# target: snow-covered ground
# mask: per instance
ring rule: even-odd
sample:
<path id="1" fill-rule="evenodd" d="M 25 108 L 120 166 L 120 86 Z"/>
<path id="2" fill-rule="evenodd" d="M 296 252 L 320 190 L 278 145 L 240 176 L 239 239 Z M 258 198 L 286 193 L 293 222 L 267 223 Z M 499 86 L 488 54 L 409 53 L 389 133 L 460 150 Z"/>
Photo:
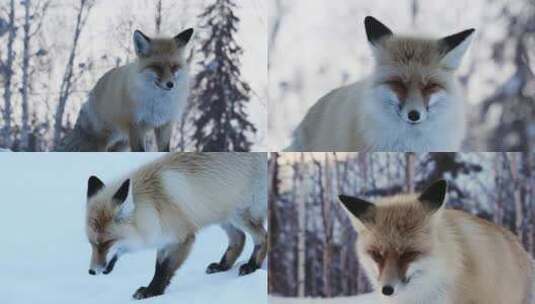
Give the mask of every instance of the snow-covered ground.
<path id="1" fill-rule="evenodd" d="M 91 248 L 84 234 L 84 220 L 86 183 L 89 175 L 96 174 L 106 182 L 120 176 L 124 173 L 160 155 L 155 153 L 124 154 L 3 153 L 0 159 L 0 247 L 0 303 L 6 304 L 47 303 L 61 304 L 108 303 L 125 303 L 134 302 L 131 297 L 136 289 L 149 283 L 154 273 L 155 251 L 147 251 L 123 256 L 118 262 L 113 272 L 106 276 L 89 276 L 88 269 Z M 238 278 L 238 265 L 227 273 L 208 275 L 204 271 L 208 264 L 219 260 L 227 244 L 226 235 L 217 227 L 210 227 L 200 233 L 190 257 L 176 273 L 174 279 L 163 296 L 146 300 L 142 303 L 215 303 L 248 303 L 254 298 L 254 303 L 267 303 L 267 266 L 248 276 Z M 239 263 L 245 262 L 252 250 L 252 244 L 249 238 Z"/>
<path id="2" fill-rule="evenodd" d="M 269 296 L 269 304 L 377 304 L 381 303 L 377 297 L 371 294 L 362 295 L 349 297 L 325 298 L 291 298 L 277 297 Z"/>

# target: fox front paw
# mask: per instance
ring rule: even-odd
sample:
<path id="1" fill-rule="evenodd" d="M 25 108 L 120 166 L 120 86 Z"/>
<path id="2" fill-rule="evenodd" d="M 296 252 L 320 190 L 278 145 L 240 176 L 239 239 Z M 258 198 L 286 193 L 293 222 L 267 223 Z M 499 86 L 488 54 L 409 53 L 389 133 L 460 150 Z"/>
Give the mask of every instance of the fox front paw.
<path id="1" fill-rule="evenodd" d="M 220 263 L 211 263 L 208 267 L 207 266 L 206 273 L 210 274 L 215 273 L 226 271 L 230 269 L 231 268 L 227 265 Z"/>
<path id="2" fill-rule="evenodd" d="M 248 263 L 241 265 L 239 271 L 239 275 L 242 276 L 255 272 L 259 267 L 256 263 L 254 263 L 248 262 Z"/>
<path id="3" fill-rule="evenodd" d="M 153 290 L 148 287 L 139 287 L 135 293 L 134 292 L 133 298 L 138 300 L 152 297 L 161 295 L 164 293 L 162 292 Z"/>

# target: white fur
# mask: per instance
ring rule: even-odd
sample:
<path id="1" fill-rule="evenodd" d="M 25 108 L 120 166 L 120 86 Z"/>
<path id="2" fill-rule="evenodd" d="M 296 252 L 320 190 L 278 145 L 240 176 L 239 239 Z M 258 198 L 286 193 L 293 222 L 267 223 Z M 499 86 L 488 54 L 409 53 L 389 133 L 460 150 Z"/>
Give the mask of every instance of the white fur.
<path id="1" fill-rule="evenodd" d="M 137 74 L 130 86 L 130 94 L 135 103 L 136 108 L 133 112 L 135 116 L 135 122 L 138 124 L 158 127 L 168 123 L 179 119 L 186 104 L 189 92 L 189 81 L 188 72 L 185 68 L 175 72 L 175 85 L 172 89 L 168 90 L 159 87 L 156 83 L 156 75 L 149 70 Z"/>
<path id="2" fill-rule="evenodd" d="M 433 95 L 428 111 L 423 108 L 418 108 L 422 116 L 421 122 L 417 124 L 412 124 L 407 121 L 406 116 L 408 111 L 416 107 L 411 108 L 406 105 L 400 114 L 396 101 L 391 100 L 394 94 L 384 88 L 372 90 L 370 98 L 363 98 L 358 108 L 358 129 L 354 132 L 361 132 L 366 144 L 366 149 L 376 151 L 412 151 L 416 152 L 437 151 L 459 151 L 465 134 L 465 103 L 460 95 L 449 95 L 444 92 Z"/>
<path id="3" fill-rule="evenodd" d="M 455 81 L 451 81 L 451 93 L 444 92 L 436 94 L 432 97 L 428 112 L 423 106 L 418 108 L 422 113 L 422 121 L 418 124 L 408 123 L 406 118 L 407 110 L 399 112 L 399 102 L 395 94 L 385 86 L 371 87 L 372 79 L 367 80 L 337 89 L 325 96 L 312 108 L 296 131 L 294 141 L 287 151 L 381 151 L 420 152 L 459 151 L 464 138 L 466 125 L 465 116 L 465 102 L 460 93 L 460 89 Z"/>
<path id="4" fill-rule="evenodd" d="M 178 168 L 163 168 L 159 173 L 164 189 L 172 204 L 176 205 L 184 214 L 183 218 L 176 221 L 173 227 L 166 226 L 152 201 L 145 201 L 132 195 L 132 190 L 119 213 L 119 220 L 115 226 L 117 235 L 121 236 L 117 246 L 121 250 L 125 252 L 148 248 L 161 248 L 170 243 L 182 240 L 191 233 L 191 223 L 196 231 L 208 225 L 230 222 L 235 223 L 239 227 L 244 214 L 248 214 L 248 218 L 263 219 L 267 212 L 267 180 L 266 155 L 262 153 L 256 153 L 251 155 L 236 153 L 215 153 L 212 160 L 207 163 L 204 172 L 192 174 L 182 171 Z M 125 179 L 123 178 L 109 188 L 113 190 L 118 188 Z M 113 195 L 114 191 L 109 191 L 101 195 Z M 137 178 L 135 173 L 131 178 Z"/>

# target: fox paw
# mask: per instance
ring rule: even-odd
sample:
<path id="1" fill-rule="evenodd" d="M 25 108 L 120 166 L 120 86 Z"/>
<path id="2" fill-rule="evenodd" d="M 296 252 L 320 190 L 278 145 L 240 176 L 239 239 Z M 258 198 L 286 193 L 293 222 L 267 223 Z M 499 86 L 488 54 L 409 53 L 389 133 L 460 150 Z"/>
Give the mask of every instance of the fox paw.
<path id="1" fill-rule="evenodd" d="M 239 275 L 242 276 L 255 272 L 259 267 L 254 263 L 248 263 L 241 265 L 239 271 Z"/>
<path id="2" fill-rule="evenodd" d="M 152 297 L 161 295 L 164 292 L 159 292 L 149 288 L 150 287 L 139 287 L 135 293 L 134 292 L 133 298 L 138 300 Z"/>
<path id="3" fill-rule="evenodd" d="M 226 271 L 230 269 L 230 267 L 226 265 L 219 263 L 212 263 L 207 267 L 206 272 L 206 273 L 210 274 L 220 272 Z"/>

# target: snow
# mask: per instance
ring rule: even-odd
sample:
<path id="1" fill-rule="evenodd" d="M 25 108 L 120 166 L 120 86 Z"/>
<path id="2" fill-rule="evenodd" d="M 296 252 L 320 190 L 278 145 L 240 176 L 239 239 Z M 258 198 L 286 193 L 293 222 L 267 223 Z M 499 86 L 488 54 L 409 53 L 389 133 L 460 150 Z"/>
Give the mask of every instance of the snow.
<path id="1" fill-rule="evenodd" d="M 5 153 L 0 159 L 0 180 L 3 208 L 0 217 L 0 242 L 2 246 L 0 253 L 0 283 L 1 303 L 78 303 L 121 303 L 134 302 L 131 297 L 137 288 L 148 284 L 154 274 L 155 251 L 146 251 L 123 256 L 118 262 L 113 272 L 106 276 L 89 276 L 88 271 L 90 248 L 84 230 L 85 195 L 87 178 L 90 174 L 95 174 L 108 182 L 160 155 L 156 153 L 103 154 L 93 153 L 80 154 L 50 153 L 35 154 L 29 153 Z M 212 303 L 217 297 L 218 303 L 248 303 L 250 299 L 255 299 L 255 303 L 267 303 L 267 266 L 246 277 L 238 277 L 238 266 L 247 260 L 253 248 L 252 241 L 248 239 L 245 249 L 236 266 L 230 272 L 208 275 L 204 271 L 208 264 L 219 260 L 227 245 L 227 240 L 223 231 L 217 227 L 210 227 L 200 232 L 190 257 L 177 273 L 163 296 L 149 299 L 142 303 Z"/>
<path id="2" fill-rule="evenodd" d="M 269 296 L 269 304 L 374 304 L 381 303 L 377 296 L 370 294 L 362 295 L 348 297 L 326 298 L 289 298 L 277 297 Z"/>

